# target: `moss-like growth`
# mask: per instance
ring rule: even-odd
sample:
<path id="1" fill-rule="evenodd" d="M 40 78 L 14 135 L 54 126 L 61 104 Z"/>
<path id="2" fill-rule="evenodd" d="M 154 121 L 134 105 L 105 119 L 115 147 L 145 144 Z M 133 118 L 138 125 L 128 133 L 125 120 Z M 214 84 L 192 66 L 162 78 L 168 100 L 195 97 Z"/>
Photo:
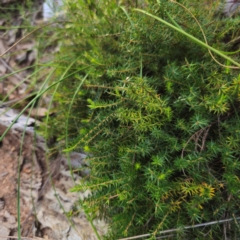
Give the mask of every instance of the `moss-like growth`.
<path id="1" fill-rule="evenodd" d="M 217 18 L 203 3 L 193 3 L 189 1 L 180 1 L 185 7 L 171 1 L 140 1 L 133 4 L 122 2 L 122 8 L 112 0 L 99 1 L 96 5 L 94 1 L 75 0 L 68 3 L 69 21 L 64 29 L 65 38 L 58 58 L 59 64 L 59 75 L 64 76 L 64 80 L 58 88 L 57 95 L 60 110 L 53 122 L 50 134 L 57 134 L 59 139 L 66 139 L 67 146 L 62 146 L 68 150 L 82 149 L 90 153 L 89 158 L 91 169 L 91 178 L 75 188 L 76 192 L 89 187 L 93 193 L 84 203 L 92 216 L 104 217 L 110 224 L 109 238 L 116 239 L 125 236 L 149 233 L 155 236 L 159 231 L 229 218 L 235 218 L 240 215 L 239 206 L 240 134 L 239 107 L 240 81 L 239 70 L 221 66 L 213 59 L 208 50 L 191 41 L 183 35 L 151 17 L 133 10 L 134 6 L 143 9 L 155 16 L 159 17 L 205 42 L 203 34 L 199 26 L 203 29 L 209 45 L 226 52 L 237 50 L 237 42 L 233 40 L 239 35 L 239 17 L 232 19 Z M 232 239 L 240 232 L 235 220 L 229 223 L 212 225 L 203 228 L 176 232 L 174 238 L 203 239 L 222 239 L 224 234 Z M 230 63 L 214 54 L 215 58 L 224 65 L 230 66 Z M 239 52 L 230 55 L 236 62 L 239 58 Z"/>

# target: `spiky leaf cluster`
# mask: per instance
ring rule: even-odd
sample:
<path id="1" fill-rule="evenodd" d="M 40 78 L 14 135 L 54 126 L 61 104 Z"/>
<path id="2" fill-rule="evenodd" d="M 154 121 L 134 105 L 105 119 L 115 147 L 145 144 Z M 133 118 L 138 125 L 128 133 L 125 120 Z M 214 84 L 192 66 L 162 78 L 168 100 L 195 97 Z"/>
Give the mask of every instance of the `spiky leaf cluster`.
<path id="1" fill-rule="evenodd" d="M 57 133 L 60 140 L 67 137 L 67 150 L 83 150 L 90 153 L 88 159 L 91 169 L 91 178 L 75 188 L 76 192 L 91 188 L 92 194 L 84 203 L 93 217 L 98 216 L 105 218 L 110 226 L 109 238 L 113 239 L 144 233 L 151 233 L 154 237 L 162 230 L 191 225 L 239 216 L 240 160 L 240 130 L 239 111 L 240 81 L 239 70 L 220 66 L 213 58 L 208 51 L 174 30 L 152 18 L 136 11 L 132 8 L 138 7 L 175 25 L 205 42 L 200 26 L 203 30 L 209 44 L 226 52 L 237 50 L 236 36 L 239 32 L 238 25 L 231 22 L 236 20 L 219 18 L 210 11 L 206 11 L 206 6 L 188 1 L 177 1 L 185 7 L 171 1 L 140 1 L 132 2 L 122 1 L 120 6 L 114 1 L 75 1 L 67 2 L 70 15 L 65 31 L 65 39 L 59 55 L 59 74 L 65 74 L 65 79 L 58 89 L 57 97 L 61 110 L 54 121 L 51 134 Z M 229 237 L 237 235 L 238 227 L 234 221 L 229 224 L 209 226 L 204 228 L 178 232 L 174 237 L 194 239 L 221 239 L 224 233 Z M 240 53 L 236 52 L 231 55 L 237 62 Z M 213 56 L 224 65 L 229 64 L 219 57 Z"/>

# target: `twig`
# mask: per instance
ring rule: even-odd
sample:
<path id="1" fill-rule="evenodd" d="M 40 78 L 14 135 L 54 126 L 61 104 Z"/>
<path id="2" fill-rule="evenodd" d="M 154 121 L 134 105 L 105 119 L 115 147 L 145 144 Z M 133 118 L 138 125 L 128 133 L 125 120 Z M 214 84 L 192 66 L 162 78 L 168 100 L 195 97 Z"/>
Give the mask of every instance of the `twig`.
<path id="1" fill-rule="evenodd" d="M 2 54 L 0 55 L 0 59 L 1 58 L 12 49 L 18 44 L 32 34 L 37 31 L 43 28 L 56 23 L 60 23 L 59 22 L 51 22 L 52 23 L 48 23 L 44 25 L 39 27 L 40 28 L 35 29 L 23 37 L 14 44 L 9 48 Z M 60 21 L 61 24 L 62 21 Z"/>
<path id="2" fill-rule="evenodd" d="M 0 58 L 1 63 L 11 72 L 16 74 L 15 75 L 20 81 L 24 80 L 16 73 L 15 72 L 3 58 Z"/>
<path id="3" fill-rule="evenodd" d="M 34 237 L 36 238 L 25 237 L 21 236 L 22 240 L 44 240 L 44 238 Z M 0 239 L 4 238 L 5 239 L 10 239 L 8 238 L 14 239 L 18 239 L 18 237 L 16 236 L 4 236 L 0 235 Z"/>
<path id="4" fill-rule="evenodd" d="M 205 223 L 197 224 L 192 226 L 188 226 L 181 228 L 177 228 L 166 230 L 161 231 L 157 234 L 164 234 L 178 231 L 182 229 L 187 230 L 187 229 L 191 229 L 195 228 L 202 227 L 210 226 L 216 224 L 221 224 L 226 222 L 233 221 L 233 219 L 236 223 L 236 220 L 240 220 L 240 217 L 236 217 L 238 218 L 232 218 L 216 221 L 209 222 Z M 150 234 L 143 234 L 141 235 L 130 237 L 118 239 L 119 240 L 127 240 L 138 239 L 148 237 L 152 235 Z"/>
<path id="5" fill-rule="evenodd" d="M 15 103 L 19 102 L 28 98 L 34 95 L 33 93 L 31 94 L 29 94 L 25 96 L 20 97 L 16 99 L 11 100 L 6 102 L 1 102 L 0 100 L 0 108 L 8 107 Z"/>
<path id="6" fill-rule="evenodd" d="M 185 149 L 190 141 L 193 140 L 195 141 L 195 151 L 197 151 L 197 145 L 200 149 L 200 151 L 203 151 L 205 144 L 206 140 L 209 130 L 212 125 L 211 123 L 210 125 L 206 127 L 201 129 L 193 134 L 188 140 L 185 146 L 182 151 L 181 156 L 182 159 L 183 157 L 183 156 Z M 203 136 L 201 141 L 201 145 L 198 144 L 200 136 L 202 135 L 203 132 Z"/>

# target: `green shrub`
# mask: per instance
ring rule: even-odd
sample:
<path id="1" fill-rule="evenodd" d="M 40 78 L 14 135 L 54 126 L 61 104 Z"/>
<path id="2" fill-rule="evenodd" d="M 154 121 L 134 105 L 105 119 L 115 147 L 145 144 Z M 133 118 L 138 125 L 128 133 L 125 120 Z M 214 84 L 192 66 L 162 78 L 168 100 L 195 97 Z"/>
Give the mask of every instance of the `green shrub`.
<path id="1" fill-rule="evenodd" d="M 159 231 L 229 218 L 237 218 L 240 214 L 239 205 L 240 171 L 240 123 L 238 114 L 240 110 L 240 81 L 239 70 L 230 68 L 233 64 L 214 53 L 216 60 L 227 66 L 223 67 L 214 60 L 207 49 L 152 17 L 134 10 L 135 6 L 168 22 L 205 42 L 199 23 L 203 30 L 209 45 L 226 52 L 231 52 L 232 60 L 239 61 L 239 52 L 234 52 L 239 46 L 235 40 L 239 34 L 239 16 L 233 19 L 226 19 L 217 16 L 202 3 L 194 3 L 190 1 L 180 1 L 185 7 L 171 1 L 144 1 L 134 2 L 122 1 L 122 8 L 113 0 L 93 1 L 74 0 L 67 3 L 68 11 L 68 22 L 65 26 L 61 50 L 56 60 L 59 66 L 57 75 L 64 78 L 56 93 L 56 99 L 59 103 L 59 111 L 55 119 L 51 121 L 52 127 L 49 136 L 56 134 L 59 141 L 66 139 L 64 148 L 68 151 L 81 149 L 90 154 L 88 159 L 91 169 L 91 177 L 73 190 L 81 191 L 87 188 L 92 189 L 92 195 L 83 202 L 92 217 L 101 217 L 108 221 L 110 228 L 108 238 L 113 239 L 140 234 L 151 233 L 155 236 Z M 223 239 L 224 233 L 233 240 L 233 236 L 239 237 L 237 220 L 220 225 L 213 225 L 198 229 L 177 232 L 174 238 L 205 239 Z"/>

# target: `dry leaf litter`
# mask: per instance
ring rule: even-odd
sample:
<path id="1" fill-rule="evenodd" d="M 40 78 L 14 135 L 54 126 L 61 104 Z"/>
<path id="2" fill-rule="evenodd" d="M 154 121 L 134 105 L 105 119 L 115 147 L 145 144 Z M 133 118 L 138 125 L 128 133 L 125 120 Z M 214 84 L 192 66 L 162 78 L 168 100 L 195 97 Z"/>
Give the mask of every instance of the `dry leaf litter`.
<path id="1" fill-rule="evenodd" d="M 25 9 L 24 16 L 17 12 L 13 12 L 10 18 L 5 17 L 7 13 L 5 9 L 20 1 L 10 0 L 0 0 L 0 56 L 4 54 L 0 59 L 0 99 L 5 100 L 0 103 L 0 134 L 2 135 L 11 124 L 12 126 L 0 144 L 0 180 L 1 184 L 0 195 L 0 239 L 8 240 L 12 236 L 17 236 L 17 200 L 18 170 L 20 170 L 20 210 L 21 236 L 35 239 L 70 240 L 93 240 L 97 239 L 83 211 L 78 208 L 78 214 L 68 219 L 67 214 L 77 207 L 76 203 L 88 195 L 91 191 L 76 193 L 69 190 L 89 174 L 88 170 L 71 173 L 67 157 L 61 154 L 50 160 L 46 158 L 48 150 L 44 139 L 35 133 L 34 127 L 38 122 L 36 118 L 43 117 L 47 111 L 47 106 L 51 100 L 51 96 L 45 95 L 38 109 L 31 110 L 31 117 L 23 115 L 17 119 L 17 115 L 22 107 L 28 102 L 27 98 L 36 92 L 46 76 L 48 69 L 38 74 L 35 80 L 31 75 L 34 70 L 32 66 L 36 61 L 44 63 L 51 60 L 51 56 L 58 48 L 57 44 L 44 49 L 44 53 L 40 58 L 37 49 L 37 42 L 33 35 L 16 44 L 30 30 L 23 28 L 26 18 L 32 27 L 40 26 L 47 20 L 42 18 L 43 1 L 34 1 L 31 9 Z M 79 168 L 87 164 L 84 159 L 87 156 L 83 153 L 72 152 L 69 159 L 72 168 Z M 106 233 L 106 225 L 103 221 L 95 220 L 94 223 L 100 235 Z M 24 100 L 17 111 L 12 109 L 19 100 Z M 29 69 L 19 71 L 24 68 Z"/>

